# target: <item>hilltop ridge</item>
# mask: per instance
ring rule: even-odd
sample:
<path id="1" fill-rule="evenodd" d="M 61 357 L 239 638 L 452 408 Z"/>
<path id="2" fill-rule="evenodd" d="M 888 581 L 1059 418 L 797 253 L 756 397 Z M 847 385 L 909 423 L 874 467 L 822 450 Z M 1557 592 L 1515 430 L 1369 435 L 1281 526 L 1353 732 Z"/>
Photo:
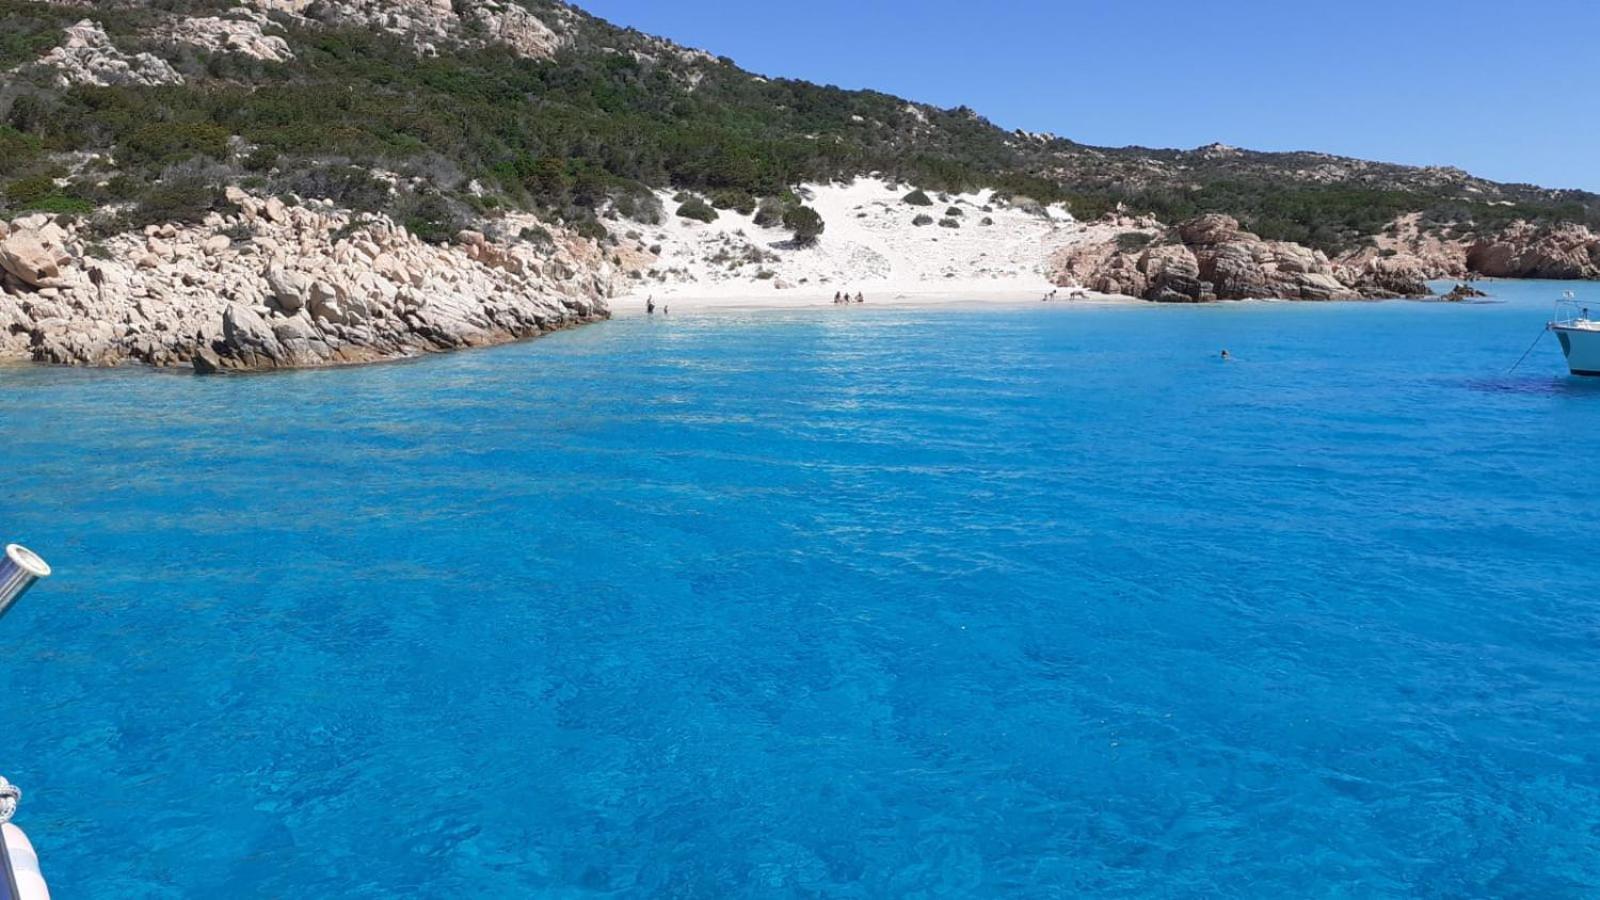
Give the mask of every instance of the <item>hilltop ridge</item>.
<path id="1" fill-rule="evenodd" d="M 295 190 L 309 180 L 337 180 L 354 201 L 366 186 L 337 165 L 376 167 L 423 179 L 417 187 L 459 208 L 499 205 L 544 210 L 576 225 L 609 200 L 638 200 L 647 188 L 671 187 L 777 195 L 797 184 L 880 172 L 936 190 L 998 189 L 1047 203 L 1065 202 L 1082 221 L 1116 210 L 1174 221 L 1210 212 L 1232 215 L 1263 236 L 1337 252 L 1374 236 L 1401 214 L 1421 212 L 1428 227 L 1490 231 L 1515 222 L 1600 224 L 1600 197 L 1589 193 L 1492 182 L 1449 167 L 1409 167 L 1309 152 L 1263 153 L 1215 144 L 1191 150 L 1091 147 L 1060 137 L 1002 130 L 969 108 L 943 109 L 872 91 L 852 91 L 748 73 L 729 60 L 616 26 L 556 0 L 114 0 L 98 3 L 0 0 L 0 20 L 9 36 L 0 48 L 0 69 L 11 72 L 0 106 L 11 129 L 6 180 L 43 168 L 34 150 L 112 156 L 118 173 L 160 179 L 166 167 L 199 159 L 235 170 L 212 176 L 262 177 L 270 188 Z M 58 207 L 123 198 L 99 196 L 69 168 Z M 16 214 L 42 199 L 7 188 L 7 208 Z M 146 130 L 157 123 L 176 130 L 162 141 Z"/>

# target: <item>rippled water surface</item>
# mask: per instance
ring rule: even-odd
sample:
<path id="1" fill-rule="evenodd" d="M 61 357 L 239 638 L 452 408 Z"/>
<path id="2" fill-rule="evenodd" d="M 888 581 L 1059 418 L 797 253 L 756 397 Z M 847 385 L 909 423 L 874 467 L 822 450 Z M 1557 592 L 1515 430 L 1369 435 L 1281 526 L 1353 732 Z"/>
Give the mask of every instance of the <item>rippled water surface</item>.
<path id="1" fill-rule="evenodd" d="M 1569 378 L 1552 341 L 1507 375 L 1546 317 L 1555 284 L 1496 286 L 1506 305 L 1385 304 L 923 312 L 858 309 L 618 321 L 514 347 L 355 370 L 211 379 L 128 371 L 0 370 L 4 392 L 0 532 L 37 548 L 59 572 L 0 625 L 0 770 L 27 790 L 22 813 L 59 897 L 902 896 L 907 895 L 1592 896 L 1600 891 L 1600 511 L 1600 385 Z"/>

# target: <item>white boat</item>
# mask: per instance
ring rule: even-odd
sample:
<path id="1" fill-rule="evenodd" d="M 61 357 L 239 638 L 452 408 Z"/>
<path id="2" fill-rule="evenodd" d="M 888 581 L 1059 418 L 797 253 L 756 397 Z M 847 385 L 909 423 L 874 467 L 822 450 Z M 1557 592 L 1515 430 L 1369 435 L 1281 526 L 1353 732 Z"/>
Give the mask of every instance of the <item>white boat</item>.
<path id="1" fill-rule="evenodd" d="M 1600 321 L 1591 319 L 1589 309 L 1579 304 L 1572 292 L 1568 291 L 1557 305 L 1555 318 L 1549 324 L 1548 329 L 1556 334 L 1573 375 L 1600 377 Z"/>
<path id="2" fill-rule="evenodd" d="M 11 823 L 21 797 L 21 792 L 0 776 L 0 900 L 49 900 L 49 891 L 41 872 L 37 855 L 31 843 L 21 829 Z M 0 558 L 0 618 L 4 615 L 35 582 L 50 575 L 50 567 L 37 555 L 20 546 L 13 544 L 6 547 Z"/>

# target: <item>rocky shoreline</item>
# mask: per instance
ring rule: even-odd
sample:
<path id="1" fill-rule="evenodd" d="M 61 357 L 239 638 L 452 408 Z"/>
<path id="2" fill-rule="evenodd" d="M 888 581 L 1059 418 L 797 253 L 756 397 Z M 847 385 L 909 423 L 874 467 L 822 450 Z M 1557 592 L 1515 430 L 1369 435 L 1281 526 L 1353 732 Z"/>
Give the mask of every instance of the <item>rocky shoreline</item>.
<path id="1" fill-rule="evenodd" d="M 521 213 L 487 219 L 443 244 L 428 243 L 384 215 L 352 212 L 325 200 L 285 201 L 231 187 L 224 207 L 194 224 L 165 224 L 98 238 L 86 220 L 36 214 L 0 224 L 0 358 L 79 366 L 139 364 L 207 373 L 307 368 L 367 363 L 520 340 L 610 318 L 608 299 L 631 289 L 668 288 L 662 273 L 713 271 L 695 261 L 722 244 L 634 232 L 608 245 Z M 898 205 L 840 195 L 836 221 L 866 223 L 829 238 L 844 269 L 860 273 L 870 260 L 895 261 L 916 277 L 914 238 L 938 250 L 942 264 L 920 276 L 947 288 L 981 281 L 952 279 L 959 256 L 995 290 L 1032 268 L 1059 285 L 1160 302 L 1192 303 L 1257 298 L 1321 301 L 1431 296 L 1428 280 L 1484 275 L 1497 277 L 1600 278 L 1600 238 L 1577 226 L 1543 229 L 1518 224 L 1491 238 L 1454 242 L 1423 234 L 1404 218 L 1376 245 L 1335 258 L 1298 244 L 1261 239 L 1228 216 L 1209 214 L 1169 228 L 1151 219 L 1116 217 L 1086 225 L 1058 220 L 1027 230 L 1028 216 L 995 206 L 987 229 L 928 231 L 898 224 Z M 815 288 L 837 279 L 820 250 L 762 250 L 759 259 L 728 275 L 769 291 L 795 287 L 772 272 L 812 271 Z M 708 235 L 760 242 L 757 234 L 733 227 Z M 1015 272 L 1002 268 L 1001 246 L 1011 246 Z"/>
<path id="2" fill-rule="evenodd" d="M 1245 230 L 1231 216 L 1205 215 L 1166 230 L 1149 221 L 1129 223 L 1135 228 L 1102 242 L 1081 244 L 1062 251 L 1054 261 L 1058 282 L 1083 286 L 1095 292 L 1129 295 L 1153 301 L 1193 303 L 1265 297 L 1317 301 L 1427 296 L 1430 292 L 1421 273 L 1389 259 L 1374 259 L 1361 268 L 1333 263 L 1324 253 L 1291 243 L 1265 240 Z"/>
<path id="3" fill-rule="evenodd" d="M 1441 239 L 1418 228 L 1418 215 L 1402 218 L 1374 245 L 1335 258 L 1297 244 L 1264 239 L 1247 231 L 1231 216 L 1205 215 L 1168 228 L 1154 219 L 1111 218 L 1102 225 L 1101 238 L 1060 249 L 1050 262 L 1056 283 L 1166 303 L 1208 303 L 1222 299 L 1387 299 L 1432 297 L 1427 281 L 1478 276 L 1500 279 L 1600 279 L 1600 236 L 1581 226 L 1536 227 L 1522 222 L 1486 239 Z"/>
<path id="4" fill-rule="evenodd" d="M 1169 228 L 1156 221 L 1113 216 L 1101 224 L 1100 238 L 1064 247 L 1053 256 L 1051 266 L 1055 283 L 1160 302 L 1200 302 L 1263 298 L 1316 301 L 1432 297 L 1427 281 L 1476 276 L 1513 279 L 1536 278 L 1600 280 L 1600 236 L 1579 225 L 1543 228 L 1520 222 L 1489 238 L 1446 239 L 1422 232 L 1415 215 L 1396 220 L 1389 233 L 1370 246 L 1334 258 L 1297 244 L 1266 240 L 1243 229 L 1237 219 L 1210 213 Z"/>
<path id="5" fill-rule="evenodd" d="M 478 231 L 462 231 L 448 247 L 426 243 L 383 215 L 357 214 L 315 201 L 294 205 L 229 189 L 230 212 L 213 213 L 202 225 L 162 225 L 97 241 L 76 226 L 35 214 L 0 226 L 0 357 L 66 365 L 101 366 L 140 363 L 162 368 L 191 367 L 197 372 L 254 371 L 362 363 L 519 340 L 610 317 L 606 301 L 618 287 L 622 267 L 594 241 L 523 216 L 496 223 L 497 232 L 520 235 L 495 240 Z"/>

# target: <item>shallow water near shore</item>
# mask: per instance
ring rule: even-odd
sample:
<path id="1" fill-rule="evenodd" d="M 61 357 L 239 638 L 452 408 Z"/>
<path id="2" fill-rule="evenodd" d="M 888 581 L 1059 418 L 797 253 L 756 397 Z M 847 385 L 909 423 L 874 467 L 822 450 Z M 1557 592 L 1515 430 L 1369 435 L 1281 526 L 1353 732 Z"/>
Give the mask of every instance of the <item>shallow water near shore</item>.
<path id="1" fill-rule="evenodd" d="M 782 895 L 1588 896 L 1600 889 L 1600 561 L 1586 530 L 1600 518 L 1600 380 L 1573 380 L 1548 339 L 1508 375 L 1549 314 L 1557 283 L 1496 283 L 1498 305 L 1277 303 L 1002 310 L 828 310 L 618 320 L 525 344 L 389 366 L 235 379 L 6 367 L 0 534 L 38 549 L 57 569 L 0 626 L 0 770 L 26 790 L 21 816 L 59 897 Z"/>

